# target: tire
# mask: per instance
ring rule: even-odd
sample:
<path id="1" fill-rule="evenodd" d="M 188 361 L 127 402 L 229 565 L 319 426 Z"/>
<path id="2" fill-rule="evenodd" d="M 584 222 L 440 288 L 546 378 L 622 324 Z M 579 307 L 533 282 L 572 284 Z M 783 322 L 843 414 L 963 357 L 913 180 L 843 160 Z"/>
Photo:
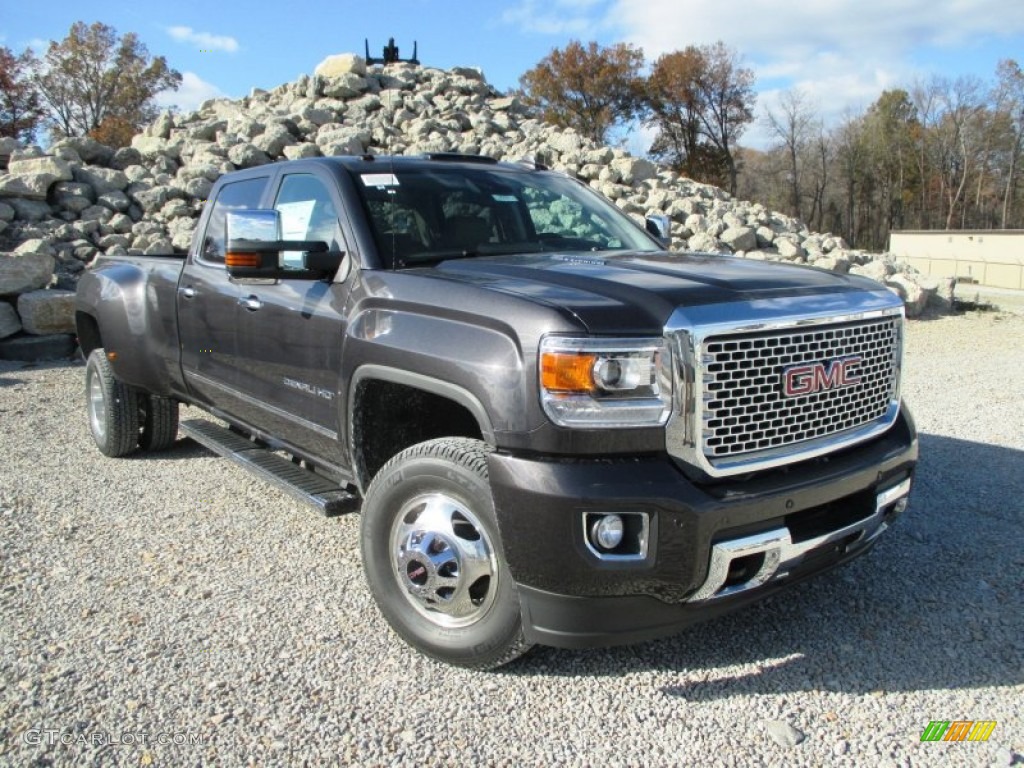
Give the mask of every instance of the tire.
<path id="1" fill-rule="evenodd" d="M 135 389 L 116 378 L 111 369 L 104 350 L 100 348 L 92 351 L 88 357 L 86 371 L 86 393 L 87 409 L 90 431 L 97 446 L 104 455 L 115 458 L 130 454 L 137 448 L 140 429 L 138 394 Z"/>
<path id="2" fill-rule="evenodd" d="M 443 438 L 418 444 L 393 457 L 373 478 L 362 505 L 361 546 L 364 568 L 373 597 L 388 623 L 408 644 L 436 660 L 473 669 L 492 669 L 514 660 L 530 648 L 523 635 L 517 589 L 504 560 L 487 473 L 488 446 L 481 441 L 462 438 Z"/>
<path id="3" fill-rule="evenodd" d="M 179 415 L 179 406 L 178 402 L 169 398 L 148 394 L 139 395 L 141 432 L 139 433 L 138 444 L 143 451 L 162 451 L 172 446 L 177 438 Z"/>

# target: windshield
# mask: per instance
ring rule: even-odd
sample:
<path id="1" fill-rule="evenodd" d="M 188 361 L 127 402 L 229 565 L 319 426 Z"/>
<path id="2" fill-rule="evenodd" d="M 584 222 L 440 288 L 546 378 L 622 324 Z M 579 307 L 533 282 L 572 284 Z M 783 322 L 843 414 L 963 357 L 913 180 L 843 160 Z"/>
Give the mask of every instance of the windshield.
<path id="1" fill-rule="evenodd" d="M 426 266 L 448 259 L 505 254 L 550 251 L 658 251 L 658 246 L 624 213 L 585 186 L 557 173 L 510 171 L 498 167 L 392 169 L 379 173 L 353 172 L 384 266 L 391 268 Z"/>

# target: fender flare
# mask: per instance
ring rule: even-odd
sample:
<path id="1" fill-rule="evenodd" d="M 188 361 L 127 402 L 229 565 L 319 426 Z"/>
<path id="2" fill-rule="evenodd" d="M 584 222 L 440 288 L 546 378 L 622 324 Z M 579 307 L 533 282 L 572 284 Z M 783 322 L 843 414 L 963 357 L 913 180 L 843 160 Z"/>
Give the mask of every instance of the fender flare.
<path id="1" fill-rule="evenodd" d="M 350 450 L 354 456 L 353 433 L 352 425 L 354 421 L 355 397 L 361 383 L 367 380 L 378 380 L 398 384 L 425 391 L 451 400 L 466 408 L 475 419 L 480 429 L 483 440 L 492 446 L 496 445 L 494 432 L 489 415 L 480 400 L 472 393 L 460 386 L 428 376 L 392 367 L 375 364 L 363 364 L 353 373 L 348 390 L 348 417 Z"/>

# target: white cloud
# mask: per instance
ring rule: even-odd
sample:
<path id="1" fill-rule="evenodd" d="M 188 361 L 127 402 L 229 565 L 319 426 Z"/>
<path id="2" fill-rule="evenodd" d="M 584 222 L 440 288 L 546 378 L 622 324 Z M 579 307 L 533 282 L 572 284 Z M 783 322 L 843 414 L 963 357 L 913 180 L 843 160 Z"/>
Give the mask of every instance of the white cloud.
<path id="1" fill-rule="evenodd" d="M 1008 4 L 1003 0 L 962 0 L 938 4 L 931 0 L 824 0 L 814 3 L 782 4 L 774 0 L 717 0 L 714 4 L 696 0 L 616 0 L 608 16 L 629 38 L 644 45 L 649 57 L 682 47 L 686 43 L 704 44 L 721 40 L 753 57 L 770 59 L 787 58 L 793 51 L 826 50 L 871 56 L 904 54 L 910 48 L 923 45 L 950 46 L 969 44 L 980 35 L 1001 36 L 1024 33 L 1024 4 Z"/>
<path id="2" fill-rule="evenodd" d="M 226 96 L 217 86 L 203 80 L 193 72 L 187 71 L 182 74 L 182 82 L 177 91 L 166 90 L 157 94 L 154 99 L 155 103 L 161 107 L 178 107 L 183 113 L 197 109 L 200 104 L 206 100 Z"/>
<path id="3" fill-rule="evenodd" d="M 1003 0 L 961 0 L 936 4 L 933 0 L 823 0 L 813 3 L 783 4 L 773 0 L 717 0 L 711 4 L 700 0 L 615 0 L 605 19 L 626 40 L 642 47 L 648 60 L 690 44 L 709 44 L 721 40 L 741 54 L 744 65 L 754 70 L 759 91 L 758 114 L 763 115 L 764 106 L 774 106 L 780 89 L 800 87 L 818 107 L 827 125 L 835 124 L 845 110 L 867 108 L 884 89 L 909 84 L 920 74 L 913 57 L 920 49 L 947 50 L 949 58 L 980 44 L 1024 35 L 1024 3 L 1007 3 Z M 741 141 L 754 146 L 765 142 L 764 132 L 752 125 Z"/>
<path id="4" fill-rule="evenodd" d="M 30 38 L 25 44 L 25 48 L 30 48 L 36 56 L 40 56 L 45 55 L 49 48 L 50 41 L 40 38 Z"/>
<path id="5" fill-rule="evenodd" d="M 167 29 L 169 35 L 178 42 L 195 44 L 203 51 L 211 51 L 215 50 L 235 53 L 240 45 L 234 37 L 222 35 L 214 35 L 207 32 L 198 32 L 187 26 L 174 26 Z"/>
<path id="6" fill-rule="evenodd" d="M 518 27 L 525 32 L 588 39 L 594 37 L 604 25 L 601 15 L 590 12 L 604 0 L 520 0 L 519 4 L 502 12 L 501 22 Z"/>

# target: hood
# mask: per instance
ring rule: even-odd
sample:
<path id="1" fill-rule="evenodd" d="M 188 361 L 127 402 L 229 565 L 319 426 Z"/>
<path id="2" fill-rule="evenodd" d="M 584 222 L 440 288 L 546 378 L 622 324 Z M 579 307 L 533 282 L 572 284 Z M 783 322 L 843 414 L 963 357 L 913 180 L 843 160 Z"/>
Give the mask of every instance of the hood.
<path id="1" fill-rule="evenodd" d="M 593 334 L 660 334 L 670 315 L 677 307 L 878 289 L 874 281 L 815 268 L 726 256 L 685 253 L 554 253 L 468 258 L 444 262 L 429 271 L 433 277 L 469 283 L 563 309 L 577 318 Z"/>

